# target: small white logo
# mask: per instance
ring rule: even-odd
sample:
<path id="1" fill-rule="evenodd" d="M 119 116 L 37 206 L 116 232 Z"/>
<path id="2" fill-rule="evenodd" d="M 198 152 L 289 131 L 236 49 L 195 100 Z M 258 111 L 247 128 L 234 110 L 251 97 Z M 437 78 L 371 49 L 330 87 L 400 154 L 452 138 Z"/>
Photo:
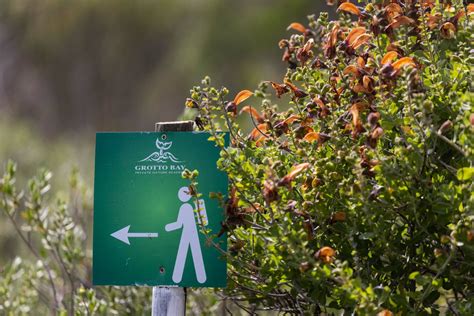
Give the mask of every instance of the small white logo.
<path id="1" fill-rule="evenodd" d="M 162 142 L 157 139 L 155 145 L 156 143 L 156 147 L 160 150 L 158 152 L 156 151 L 151 154 L 145 158 L 139 161 L 140 162 L 154 162 L 161 163 L 165 162 L 169 160 L 173 162 L 177 163 L 181 162 L 170 152 L 166 152 L 172 146 L 172 142 Z"/>

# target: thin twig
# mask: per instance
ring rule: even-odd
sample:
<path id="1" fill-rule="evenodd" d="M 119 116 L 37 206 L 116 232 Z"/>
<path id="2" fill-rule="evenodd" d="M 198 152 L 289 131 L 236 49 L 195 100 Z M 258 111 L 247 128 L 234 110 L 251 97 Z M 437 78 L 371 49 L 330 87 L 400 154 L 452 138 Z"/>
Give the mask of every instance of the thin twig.
<path id="1" fill-rule="evenodd" d="M 456 144 L 440 133 L 439 133 L 436 131 L 432 130 L 435 135 L 437 136 L 446 143 L 465 157 L 468 157 L 468 153 L 464 152 L 463 149 Z"/>

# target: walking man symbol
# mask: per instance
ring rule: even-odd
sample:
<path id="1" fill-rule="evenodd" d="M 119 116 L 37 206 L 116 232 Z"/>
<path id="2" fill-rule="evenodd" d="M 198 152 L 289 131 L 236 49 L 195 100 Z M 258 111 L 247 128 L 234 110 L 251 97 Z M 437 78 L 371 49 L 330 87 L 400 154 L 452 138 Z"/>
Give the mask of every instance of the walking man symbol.
<path id="1" fill-rule="evenodd" d="M 177 221 L 166 225 L 164 229 L 168 232 L 182 228 L 182 232 L 175 264 L 172 277 L 173 282 L 180 283 L 182 279 L 185 264 L 188 251 L 190 247 L 197 280 L 199 283 L 203 283 L 207 280 L 203 259 L 200 245 L 198 232 L 195 219 L 194 210 L 191 204 L 187 203 L 191 198 L 187 187 L 181 187 L 178 192 L 178 197 L 180 201 L 184 203 L 179 210 Z"/>

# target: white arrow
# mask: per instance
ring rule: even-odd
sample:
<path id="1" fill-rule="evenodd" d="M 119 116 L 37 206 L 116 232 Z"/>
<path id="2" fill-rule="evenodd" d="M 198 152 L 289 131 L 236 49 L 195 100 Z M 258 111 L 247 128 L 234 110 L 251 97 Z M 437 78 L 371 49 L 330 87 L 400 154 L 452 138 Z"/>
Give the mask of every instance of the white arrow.
<path id="1" fill-rule="evenodd" d="M 130 245 L 129 238 L 129 237 L 136 238 L 154 238 L 158 237 L 158 233 L 129 233 L 129 231 L 130 225 L 127 226 L 111 234 L 111 236 L 129 245 Z"/>

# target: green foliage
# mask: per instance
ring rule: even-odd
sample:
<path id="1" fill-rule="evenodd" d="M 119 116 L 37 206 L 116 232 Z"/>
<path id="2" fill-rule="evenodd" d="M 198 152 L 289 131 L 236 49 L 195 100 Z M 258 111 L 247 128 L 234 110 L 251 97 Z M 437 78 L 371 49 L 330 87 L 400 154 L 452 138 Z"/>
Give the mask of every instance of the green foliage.
<path id="1" fill-rule="evenodd" d="M 0 119 L 0 153 L 1 169 L 8 159 L 14 160 L 19 167 L 15 176 L 17 187 L 26 188 L 28 183 L 28 178 L 43 166 L 48 165 L 55 176 L 50 181 L 52 187 L 56 188 L 60 197 L 67 198 L 69 186 L 69 174 L 73 169 L 88 170 L 82 173 L 85 183 L 92 182 L 93 163 L 91 159 L 93 152 L 93 147 L 76 136 L 63 134 L 55 137 L 43 138 L 41 134 L 31 128 L 30 122 L 17 120 L 8 115 L 2 115 Z M 0 250 L 2 254 L 0 258 L 0 265 L 7 263 L 17 256 L 21 256 L 26 261 L 27 250 L 24 244 L 18 237 L 14 228 L 4 217 L 0 217 L 0 229 L 1 233 L 0 242 Z M 85 209 L 91 208 L 92 189 L 83 185 L 85 200 Z M 4 212 L 0 211 L 0 216 Z"/>
<path id="2" fill-rule="evenodd" d="M 0 295 L 1 301 L 0 310 L 3 315 L 29 315 L 32 311 L 32 306 L 38 304 L 38 293 L 35 289 L 43 279 L 43 273 L 37 270 L 42 268 L 40 261 L 37 266 L 31 265 L 25 265 L 18 256 L 13 262 L 2 269 L 2 275 L 0 279 Z"/>
<path id="3" fill-rule="evenodd" d="M 90 278 L 90 251 L 86 251 L 89 241 L 87 233 L 91 220 L 90 203 L 87 202 L 86 188 L 76 172 L 71 174 L 69 194 L 66 199 L 60 194 L 54 197 L 49 194 L 50 188 L 51 172 L 42 169 L 29 183 L 26 190 L 18 189 L 16 183 L 16 165 L 11 161 L 6 164 L 3 176 L 0 180 L 0 208 L 6 219 L 14 228 L 18 236 L 27 247 L 31 260 L 23 260 L 18 257 L 3 268 L 0 277 L 0 312 L 6 315 L 28 315 L 33 311 L 37 314 L 47 314 L 47 313 L 76 315 L 93 314 L 138 314 L 149 313 L 150 305 L 142 303 L 150 300 L 150 291 L 133 288 L 122 288 L 106 287 L 91 289 Z"/>
<path id="4" fill-rule="evenodd" d="M 340 4 L 338 20 L 329 22 L 326 14 L 309 17 L 309 27 L 294 23 L 289 27 L 299 33 L 279 42 L 289 69 L 281 82 L 264 81 L 254 92 L 254 104 L 260 98 L 260 106 L 242 106 L 249 92 L 243 91 L 229 101 L 227 88 L 212 88 L 209 77 L 192 90 L 186 106 L 196 113 L 196 125 L 214 135 L 212 139 L 222 150 L 218 166 L 228 174 L 231 187 L 223 228 L 229 232 L 229 287 L 225 294 L 248 311 L 271 310 L 312 314 L 350 312 L 362 314 L 470 314 L 474 303 L 474 223 L 472 170 L 473 166 L 474 116 L 472 112 L 473 80 L 472 34 L 474 29 L 473 6 L 465 6 L 460 0 L 444 5 L 434 1 L 360 1 L 363 7 L 347 3 Z M 226 148 L 215 132 L 228 129 L 232 140 Z M 243 116 L 255 126 L 250 133 L 243 128 Z"/>

